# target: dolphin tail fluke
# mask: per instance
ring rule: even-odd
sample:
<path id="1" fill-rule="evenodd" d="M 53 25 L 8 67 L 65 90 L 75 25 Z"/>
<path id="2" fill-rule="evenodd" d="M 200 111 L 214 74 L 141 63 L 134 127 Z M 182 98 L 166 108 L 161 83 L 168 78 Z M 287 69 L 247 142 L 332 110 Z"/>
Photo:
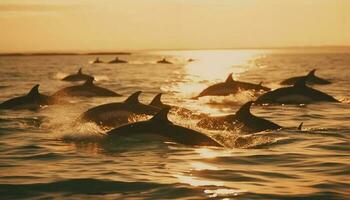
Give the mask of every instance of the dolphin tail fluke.
<path id="1" fill-rule="evenodd" d="M 235 82 L 234 81 L 232 76 L 233 74 L 234 73 L 230 73 L 225 81 L 225 83 Z"/>
<path id="2" fill-rule="evenodd" d="M 139 103 L 139 98 L 138 100 L 140 93 L 141 95 L 141 91 L 138 91 L 134 93 L 129 96 L 125 101 L 127 103 Z"/>
<path id="3" fill-rule="evenodd" d="M 34 86 L 27 95 L 30 96 L 35 96 L 39 95 L 39 90 L 38 89 L 40 85 L 38 84 Z"/>
<path id="4" fill-rule="evenodd" d="M 169 122 L 167 115 L 168 115 L 170 108 L 163 108 L 163 109 L 159 111 L 156 115 L 151 118 L 151 120 L 156 121 L 161 121 L 165 122 L 163 121 Z"/>
<path id="5" fill-rule="evenodd" d="M 302 130 L 303 122 L 301 122 L 297 129 L 300 130 Z"/>
<path id="6" fill-rule="evenodd" d="M 162 93 L 158 93 L 153 99 L 149 105 L 157 107 L 161 107 L 163 104 L 161 101 L 161 99 Z"/>
<path id="7" fill-rule="evenodd" d="M 245 117 L 245 116 L 249 116 L 251 115 L 250 108 L 253 103 L 253 101 L 250 101 L 246 103 L 242 106 L 241 107 L 236 113 L 236 117 L 239 119 Z"/>

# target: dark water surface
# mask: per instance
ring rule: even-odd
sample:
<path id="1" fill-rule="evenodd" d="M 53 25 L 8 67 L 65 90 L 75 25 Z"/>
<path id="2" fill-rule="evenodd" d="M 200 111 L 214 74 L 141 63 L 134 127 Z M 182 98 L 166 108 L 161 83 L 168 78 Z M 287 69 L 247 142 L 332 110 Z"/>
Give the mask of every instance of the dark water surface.
<path id="1" fill-rule="evenodd" d="M 94 199 L 98 198 L 111 199 L 310 199 L 350 199 L 350 53 L 343 52 L 259 51 L 165 51 L 161 52 L 140 52 L 119 57 L 130 62 L 129 64 L 88 64 L 96 58 L 92 56 L 18 56 L 0 57 L 0 102 L 13 97 L 27 93 L 33 85 L 40 83 L 40 91 L 47 95 L 72 84 L 58 80 L 66 75 L 77 71 L 79 67 L 83 67 L 83 71 L 94 75 L 97 80 L 96 84 L 109 88 L 123 95 L 123 97 L 103 98 L 74 98 L 69 100 L 71 104 L 46 107 L 37 112 L 29 111 L 0 111 L 0 193 L 1 199 L 21 198 L 26 199 Z M 236 79 L 258 83 L 262 81 L 264 85 L 274 88 L 280 87 L 279 82 L 288 77 L 304 74 L 314 68 L 318 68 L 317 74 L 332 81 L 334 84 L 315 87 L 336 97 L 343 103 L 324 103 L 296 106 L 254 106 L 251 112 L 287 127 L 296 127 L 300 122 L 304 122 L 304 131 L 290 130 L 273 131 L 249 135 L 243 135 L 222 131 L 207 132 L 196 127 L 196 120 L 185 120 L 175 115 L 168 116 L 174 123 L 193 128 L 222 140 L 226 148 L 191 147 L 154 140 L 145 142 L 139 140 L 117 141 L 113 144 L 99 142 L 105 132 L 93 124 L 72 125 L 75 119 L 84 111 L 99 104 L 124 100 L 129 94 L 142 89 L 141 102 L 148 103 L 157 92 L 165 93 L 163 97 L 164 102 L 190 109 L 196 112 L 217 115 L 235 112 L 244 103 L 252 98 L 248 92 L 233 96 L 214 98 L 202 98 L 197 101 L 189 99 L 207 86 L 225 79 L 231 71 Z M 155 64 L 165 56 L 175 64 L 171 65 Z M 115 57 L 108 55 L 99 57 L 106 61 L 111 60 Z M 194 58 L 195 62 L 187 63 L 188 58 Z"/>

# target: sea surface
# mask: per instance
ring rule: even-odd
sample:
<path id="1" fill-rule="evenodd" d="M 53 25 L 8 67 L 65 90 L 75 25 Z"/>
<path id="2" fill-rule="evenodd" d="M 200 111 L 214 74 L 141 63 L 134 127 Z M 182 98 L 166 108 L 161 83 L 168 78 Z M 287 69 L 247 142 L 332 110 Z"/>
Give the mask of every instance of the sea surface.
<path id="1" fill-rule="evenodd" d="M 119 59 L 128 60 L 129 64 L 90 64 L 97 57 L 93 55 L 16 56 L 0 56 L 0 102 L 26 93 L 36 84 L 40 84 L 40 92 L 49 95 L 62 88 L 73 84 L 59 80 L 83 67 L 83 72 L 95 75 L 97 85 L 111 89 L 123 95 L 122 97 L 102 98 L 69 98 L 69 104 L 45 107 L 38 111 L 0 111 L 0 199 L 222 199 L 226 200 L 253 199 L 350 199 L 350 51 L 344 50 L 217 50 L 195 51 L 144 51 L 134 52 L 130 55 L 120 55 Z M 136 140 L 117 141 L 107 144 L 100 141 L 106 131 L 93 124 L 83 124 L 77 125 L 73 123 L 78 116 L 89 108 L 105 103 L 122 101 L 135 91 L 142 90 L 141 101 L 148 104 L 159 91 L 163 93 L 163 102 L 192 110 L 198 114 L 221 115 L 233 113 L 244 103 L 255 98 L 249 92 L 223 97 L 206 97 L 195 100 L 190 99 L 207 86 L 225 80 L 229 73 L 233 73 L 234 79 L 258 83 L 273 88 L 281 87 L 279 82 L 292 76 L 303 75 L 313 69 L 317 69 L 316 74 L 333 82 L 333 84 L 313 87 L 325 92 L 342 101 L 342 103 L 320 103 L 307 105 L 253 106 L 251 112 L 258 116 L 263 117 L 291 129 L 265 132 L 249 135 L 224 131 L 209 131 L 196 127 L 196 119 L 188 120 L 176 115 L 169 115 L 170 120 L 176 124 L 198 130 L 220 140 L 226 148 L 197 147 L 185 146 L 154 139 L 148 141 Z M 169 65 L 155 63 L 165 57 L 175 64 Z M 115 55 L 98 55 L 105 62 L 114 59 Z M 299 131 L 295 129 L 303 121 L 303 129 Z M 195 61 L 188 62 L 189 57 Z"/>

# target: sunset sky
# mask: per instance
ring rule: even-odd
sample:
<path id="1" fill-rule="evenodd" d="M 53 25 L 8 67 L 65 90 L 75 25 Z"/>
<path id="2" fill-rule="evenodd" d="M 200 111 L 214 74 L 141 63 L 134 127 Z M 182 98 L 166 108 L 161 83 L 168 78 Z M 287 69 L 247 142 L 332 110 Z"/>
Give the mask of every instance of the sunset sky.
<path id="1" fill-rule="evenodd" d="M 101 51 L 124 50 L 153 49 L 203 49 L 265 47 L 341 45 L 350 45 L 350 0 L 344 0 L 0 0 L 0 52 L 62 51 Z"/>

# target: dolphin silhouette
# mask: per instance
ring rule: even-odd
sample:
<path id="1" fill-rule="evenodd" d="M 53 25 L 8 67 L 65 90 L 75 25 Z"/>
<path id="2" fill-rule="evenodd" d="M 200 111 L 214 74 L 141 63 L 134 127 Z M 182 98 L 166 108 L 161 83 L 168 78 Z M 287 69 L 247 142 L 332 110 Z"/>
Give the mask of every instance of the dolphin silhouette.
<path id="1" fill-rule="evenodd" d="M 93 83 L 94 79 L 93 77 L 89 77 L 84 84 L 80 85 L 72 86 L 64 88 L 58 91 L 52 95 L 52 97 L 57 98 L 69 96 L 74 96 L 93 97 L 104 97 L 123 96 L 113 91 L 97 86 Z"/>
<path id="2" fill-rule="evenodd" d="M 149 105 L 152 106 L 157 107 L 161 109 L 165 108 L 169 108 L 174 107 L 167 104 L 164 104 L 161 100 L 161 95 L 162 97 L 163 93 L 158 93 L 151 101 Z"/>
<path id="3" fill-rule="evenodd" d="M 170 108 L 165 108 L 160 111 L 152 118 L 150 120 L 132 123 L 119 127 L 107 132 L 107 138 L 130 137 L 134 136 L 147 135 L 155 135 L 163 138 L 167 141 L 175 142 L 181 144 L 187 145 L 204 146 L 215 146 L 222 147 L 222 145 L 213 139 L 208 136 L 197 131 L 174 124 L 168 120 L 167 115 Z"/>
<path id="4" fill-rule="evenodd" d="M 38 89 L 40 84 L 36 84 L 30 91 L 27 95 L 22 96 L 13 98 L 6 101 L 0 104 L 0 109 L 24 109 L 35 110 L 47 105 L 51 105 L 56 103 L 52 97 L 45 95 L 39 93 Z"/>
<path id="5" fill-rule="evenodd" d="M 162 93 L 158 93 L 152 100 L 149 105 L 160 108 L 161 109 L 165 108 L 169 108 L 171 109 L 170 112 L 175 115 L 181 116 L 182 118 L 191 119 L 201 119 L 205 117 L 207 117 L 207 115 L 203 114 L 197 114 L 190 110 L 182 107 L 166 104 L 164 104 L 161 100 Z"/>
<path id="6" fill-rule="evenodd" d="M 104 62 L 100 60 L 98 56 L 93 62 L 92 60 L 92 64 L 97 64 L 102 63 Z"/>
<path id="7" fill-rule="evenodd" d="M 277 124 L 263 118 L 254 115 L 250 112 L 250 108 L 254 101 L 249 101 L 242 106 L 235 114 L 233 114 L 217 117 L 210 117 L 200 120 L 197 124 L 199 127 L 212 130 L 239 130 L 244 133 L 254 133 L 263 131 L 268 130 L 275 130 L 283 128 Z"/>
<path id="8" fill-rule="evenodd" d="M 266 93 L 259 97 L 258 98 L 255 103 L 260 104 L 269 104 L 267 103 L 274 104 L 307 104 L 317 102 L 340 102 L 333 97 L 327 94 L 307 86 L 306 85 L 306 81 L 307 77 L 301 77 L 293 86 L 289 87 L 279 88 L 275 90 Z"/>
<path id="9" fill-rule="evenodd" d="M 304 76 L 300 76 L 289 78 L 285 80 L 280 83 L 282 85 L 293 85 L 299 80 L 305 77 L 306 77 L 307 81 L 305 82 L 308 84 L 323 84 L 321 85 L 327 84 L 331 84 L 331 82 L 325 79 L 318 77 L 315 75 L 316 69 L 312 69 L 308 74 Z"/>
<path id="10" fill-rule="evenodd" d="M 156 62 L 159 64 L 173 64 L 173 63 L 169 61 L 165 58 L 163 58 L 163 59 Z"/>
<path id="11" fill-rule="evenodd" d="M 110 64 L 123 63 L 129 63 L 127 61 L 119 59 L 117 56 L 115 59 L 108 62 Z"/>
<path id="12" fill-rule="evenodd" d="M 76 74 L 72 74 L 67 76 L 62 79 L 64 81 L 68 81 L 72 82 L 79 81 L 84 81 L 89 79 L 93 77 L 92 76 L 85 74 L 82 72 L 82 68 L 79 68 L 78 72 Z"/>
<path id="13" fill-rule="evenodd" d="M 124 102 L 112 103 L 105 104 L 94 107 L 88 110 L 82 114 L 79 118 L 80 121 L 85 122 L 93 122 L 99 125 L 111 127 L 115 127 L 129 122 L 130 118 L 136 115 L 154 115 L 160 111 L 160 109 L 156 107 L 143 104 L 139 102 L 138 98 L 142 91 L 138 91 L 129 96 Z"/>
<path id="14" fill-rule="evenodd" d="M 262 83 L 256 84 L 247 82 L 237 81 L 233 80 L 231 72 L 225 81 L 226 82 L 221 82 L 210 86 L 203 90 L 201 93 L 192 99 L 198 99 L 199 97 L 208 96 L 227 96 L 231 94 L 235 94 L 243 90 L 251 90 L 256 92 L 263 91 L 270 91 L 270 89 L 266 87 L 262 86 Z"/>

